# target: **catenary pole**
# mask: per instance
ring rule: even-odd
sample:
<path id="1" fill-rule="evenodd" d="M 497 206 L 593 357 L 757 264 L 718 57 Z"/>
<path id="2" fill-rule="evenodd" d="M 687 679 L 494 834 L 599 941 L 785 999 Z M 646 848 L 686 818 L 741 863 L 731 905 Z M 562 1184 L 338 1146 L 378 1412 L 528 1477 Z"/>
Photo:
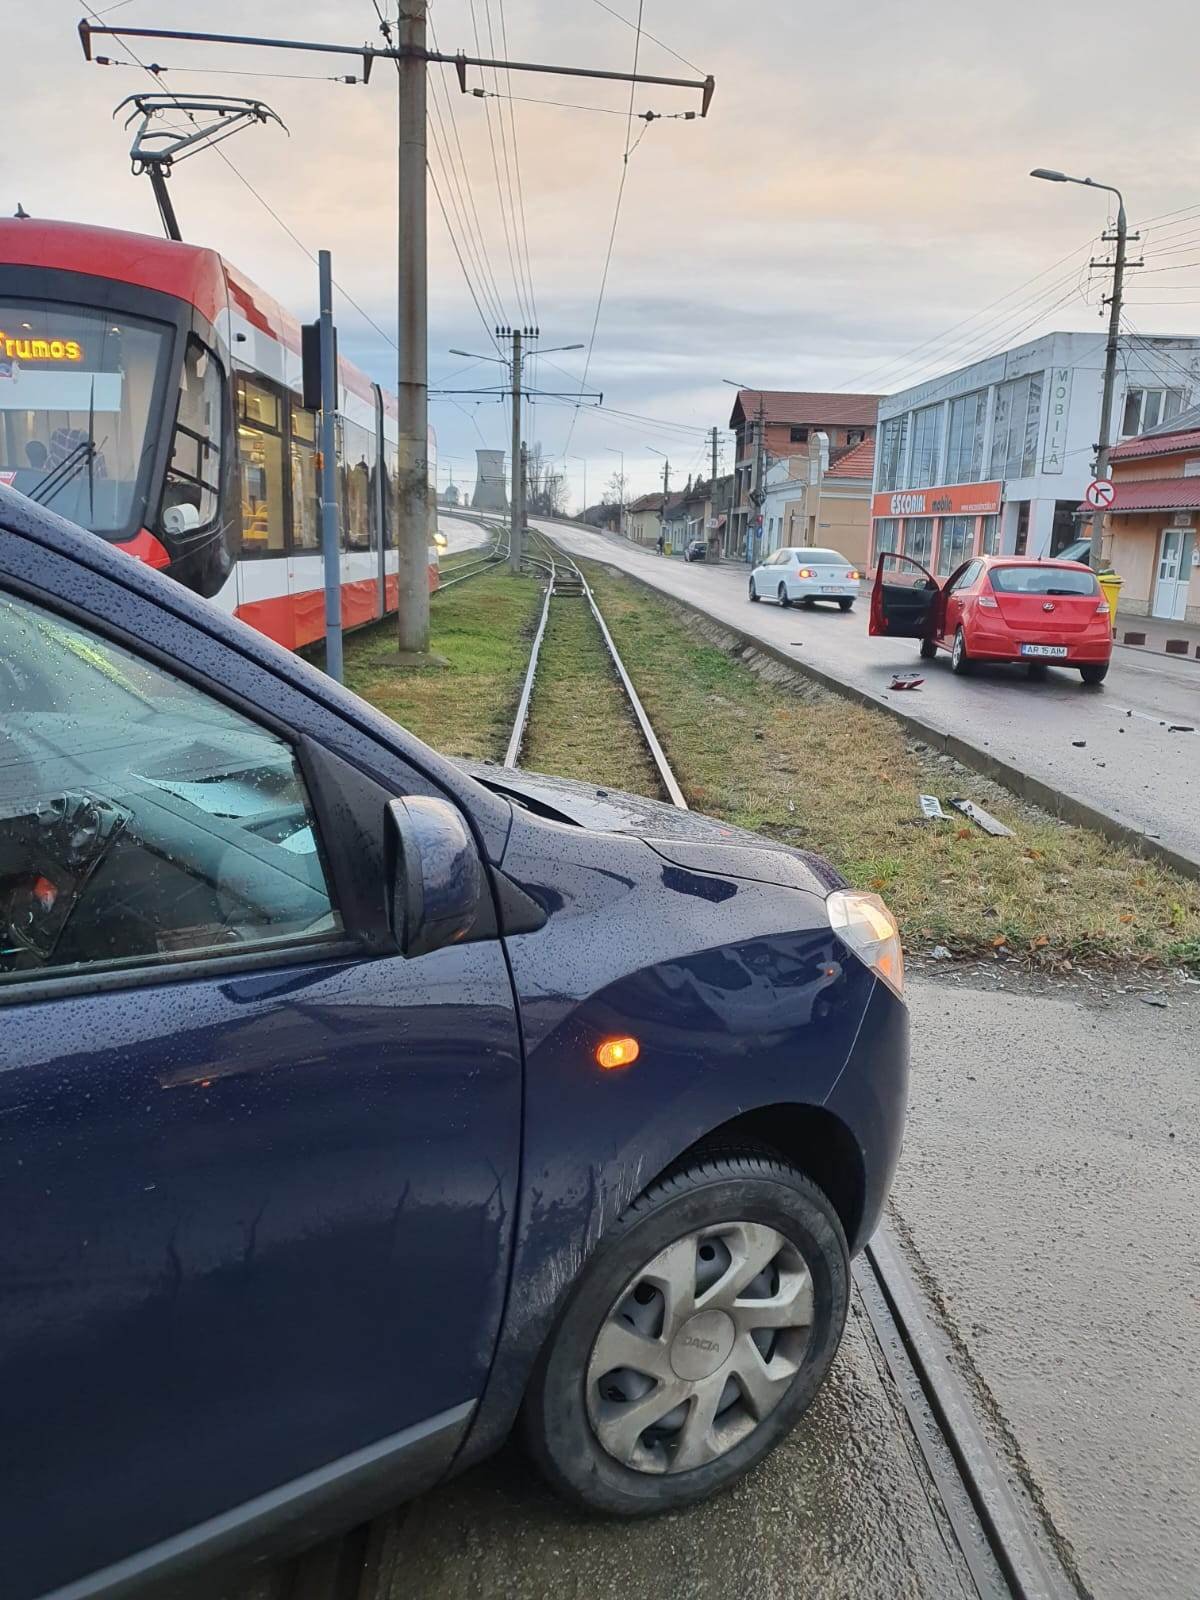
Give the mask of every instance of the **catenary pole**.
<path id="1" fill-rule="evenodd" d="M 512 350 L 512 397 L 510 475 L 510 571 L 520 573 L 523 557 L 523 522 L 521 417 L 522 395 L 522 333 L 518 327 L 511 330 Z"/>
<path id="2" fill-rule="evenodd" d="M 397 535 L 399 575 L 397 629 L 398 649 L 403 656 L 425 656 L 429 645 L 428 526 L 427 266 L 426 45 L 426 0 L 404 0 L 398 26 L 398 42 L 403 52 L 398 59 L 398 359 L 397 363 L 399 456 L 398 464 L 399 512 Z"/>
<path id="3" fill-rule="evenodd" d="M 320 250 L 318 257 L 319 285 L 319 333 L 321 376 L 320 470 L 322 551 L 325 598 L 326 672 L 340 683 L 344 679 L 343 658 L 336 421 L 337 411 L 337 380 L 333 315 L 331 254 L 328 250 Z"/>

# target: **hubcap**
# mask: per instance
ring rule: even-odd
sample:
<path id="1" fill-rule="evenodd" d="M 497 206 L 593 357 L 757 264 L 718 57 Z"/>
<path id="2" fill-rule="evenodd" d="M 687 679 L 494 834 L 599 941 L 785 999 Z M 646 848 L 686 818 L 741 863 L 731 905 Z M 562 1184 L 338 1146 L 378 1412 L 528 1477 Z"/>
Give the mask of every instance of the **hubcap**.
<path id="1" fill-rule="evenodd" d="M 813 1282 L 798 1249 L 777 1230 L 759 1223 L 729 1221 L 686 1235 L 661 1251 L 626 1283 L 601 1325 L 589 1358 L 586 1377 L 587 1410 L 594 1433 L 605 1451 L 628 1468 L 651 1473 L 680 1473 L 712 1462 L 748 1436 L 780 1403 L 804 1361 L 813 1322 Z"/>

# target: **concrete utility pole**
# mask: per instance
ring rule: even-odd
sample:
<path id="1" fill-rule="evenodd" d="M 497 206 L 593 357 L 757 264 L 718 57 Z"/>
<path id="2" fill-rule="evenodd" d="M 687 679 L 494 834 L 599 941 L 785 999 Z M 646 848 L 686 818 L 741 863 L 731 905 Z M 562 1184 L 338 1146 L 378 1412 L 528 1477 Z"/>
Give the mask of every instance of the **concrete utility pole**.
<path id="1" fill-rule="evenodd" d="M 332 276 L 330 251 L 321 250 L 318 257 L 319 279 L 319 336 L 321 377 L 320 472 L 322 547 L 325 596 L 326 672 L 339 683 L 344 681 L 338 500 L 337 425 L 337 390 L 336 351 L 332 306 Z"/>
<path id="2" fill-rule="evenodd" d="M 523 557 L 523 521 L 521 419 L 522 393 L 522 330 L 514 327 L 511 331 L 512 349 L 511 400 L 511 413 L 510 571 L 520 573 Z"/>
<path id="3" fill-rule="evenodd" d="M 714 492 L 718 473 L 718 428 L 714 425 L 711 431 L 711 485 Z"/>
<path id="4" fill-rule="evenodd" d="M 398 351 L 397 374 L 398 418 L 398 568 L 397 644 L 401 656 L 420 659 L 429 652 L 429 618 L 428 545 L 427 245 L 426 66 L 426 0 L 403 0 L 398 23 L 398 60 Z"/>
<path id="5" fill-rule="evenodd" d="M 1128 228 L 1123 198 L 1119 189 L 1088 178 L 1077 178 L 1053 169 L 1032 169 L 1030 176 L 1047 181 L 1073 183 L 1102 190 L 1116 196 L 1118 209 L 1115 234 L 1102 235 L 1106 241 L 1116 241 L 1114 261 L 1091 261 L 1091 267 L 1111 267 L 1113 272 L 1113 293 L 1107 300 L 1110 311 L 1095 470 L 1096 478 L 1107 478 L 1109 474 L 1110 439 L 1123 294 L 1123 282 L 1127 261 Z M 1092 516 L 1089 559 L 1092 569 L 1099 572 L 1104 566 L 1101 547 L 1104 512 L 1097 508 Z"/>

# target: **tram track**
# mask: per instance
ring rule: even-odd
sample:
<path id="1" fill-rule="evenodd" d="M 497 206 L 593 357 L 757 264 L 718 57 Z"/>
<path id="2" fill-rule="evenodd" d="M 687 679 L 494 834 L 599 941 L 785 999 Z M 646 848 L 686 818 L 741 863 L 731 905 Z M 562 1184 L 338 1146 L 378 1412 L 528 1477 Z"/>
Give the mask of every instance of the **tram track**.
<path id="1" fill-rule="evenodd" d="M 1008 1473 L 982 1431 L 969 1393 L 951 1364 L 948 1344 L 924 1308 L 920 1291 L 891 1229 L 883 1222 L 853 1267 L 853 1276 L 882 1359 L 896 1387 L 917 1444 L 980 1600 L 1065 1600 L 1079 1593 L 1052 1553 L 1043 1549 L 1034 1531 L 1036 1516 L 1010 1485 Z M 532 532 L 546 554 L 537 561 L 549 570 L 549 582 L 504 764 L 518 766 L 549 613 L 562 574 L 570 577 L 589 605 L 667 798 L 682 810 L 688 803 L 627 671 L 583 569 L 542 531 Z"/>

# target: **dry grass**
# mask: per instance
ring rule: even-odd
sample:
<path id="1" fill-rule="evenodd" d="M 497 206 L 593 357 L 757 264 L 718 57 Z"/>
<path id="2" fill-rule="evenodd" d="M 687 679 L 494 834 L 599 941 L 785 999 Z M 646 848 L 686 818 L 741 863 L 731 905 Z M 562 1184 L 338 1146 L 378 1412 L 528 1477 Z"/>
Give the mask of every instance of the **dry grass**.
<path id="1" fill-rule="evenodd" d="M 910 947 L 920 951 L 940 942 L 959 955 L 1001 950 L 1061 964 L 1113 959 L 1200 965 L 1200 886 L 1088 830 L 1063 823 L 944 758 L 922 750 L 893 720 L 806 683 L 770 684 L 716 645 L 704 642 L 682 612 L 609 569 L 592 567 L 588 573 L 621 653 L 691 803 L 701 810 L 827 856 L 857 885 L 882 892 L 897 913 Z M 938 824 L 919 820 L 919 793 L 972 797 L 1015 830 L 1015 838 L 996 840 L 962 818 Z M 611 776 L 603 765 L 589 775 Z"/>
<path id="2" fill-rule="evenodd" d="M 347 685 L 429 744 L 448 755 L 500 760 L 504 752 L 527 662 L 530 643 L 541 604 L 542 587 L 534 578 L 513 576 L 504 570 L 483 574 L 432 598 L 430 650 L 448 659 L 448 668 L 403 669 L 396 664 L 395 623 L 386 621 L 348 637 L 345 647 L 345 674 Z"/>

